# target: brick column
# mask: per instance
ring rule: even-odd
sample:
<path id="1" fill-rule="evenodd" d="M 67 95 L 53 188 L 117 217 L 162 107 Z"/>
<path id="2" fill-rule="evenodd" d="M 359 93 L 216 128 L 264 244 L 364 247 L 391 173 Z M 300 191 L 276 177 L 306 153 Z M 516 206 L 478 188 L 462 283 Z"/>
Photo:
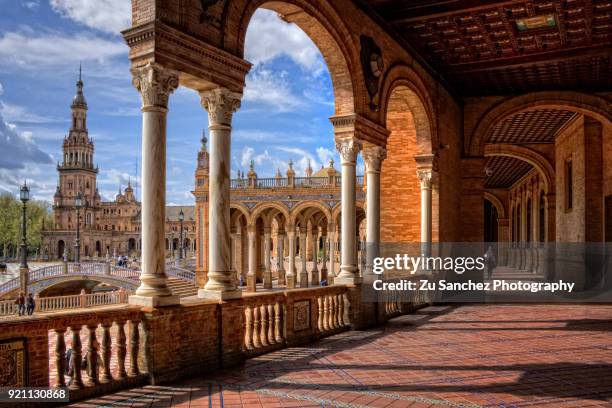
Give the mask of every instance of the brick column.
<path id="1" fill-rule="evenodd" d="M 209 246 L 209 259 L 208 280 L 204 288 L 198 291 L 199 297 L 223 300 L 240 297 L 242 292 L 237 289 L 235 280 L 232 275 L 230 255 L 230 174 L 231 126 L 233 113 L 240 107 L 241 95 L 230 91 L 225 88 L 217 88 L 212 90 L 200 93 L 202 105 L 208 112 L 209 120 L 210 147 L 209 172 L 209 234 L 208 238 Z"/>
<path id="2" fill-rule="evenodd" d="M 178 74 L 150 62 L 145 67 L 132 69 L 133 83 L 140 93 L 142 100 L 142 200 L 141 208 L 142 220 L 142 270 L 140 278 L 141 283 L 134 296 L 130 296 L 130 303 L 155 307 L 179 303 L 179 296 L 173 296 L 167 285 L 167 277 L 165 271 L 165 230 L 166 164 L 166 121 L 169 95 L 178 87 Z"/>

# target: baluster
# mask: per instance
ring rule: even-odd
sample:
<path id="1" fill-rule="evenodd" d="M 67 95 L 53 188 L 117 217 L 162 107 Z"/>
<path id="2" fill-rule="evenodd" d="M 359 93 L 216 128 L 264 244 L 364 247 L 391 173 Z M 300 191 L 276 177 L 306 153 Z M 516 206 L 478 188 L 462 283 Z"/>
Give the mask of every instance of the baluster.
<path id="1" fill-rule="evenodd" d="M 318 297 L 317 299 L 318 305 L 317 311 L 318 315 L 318 330 L 323 332 L 324 328 L 324 322 L 323 324 L 324 318 L 324 308 L 323 304 L 324 302 L 322 297 Z"/>
<path id="2" fill-rule="evenodd" d="M 281 343 L 283 339 L 282 337 L 281 330 L 281 323 L 282 325 L 281 316 L 281 307 L 280 305 L 277 301 L 274 306 L 275 318 L 275 329 L 274 333 L 275 335 L 275 339 L 277 343 Z"/>
<path id="3" fill-rule="evenodd" d="M 275 344 L 276 342 L 274 334 L 274 326 L 276 319 L 275 321 L 274 311 L 274 307 L 272 304 L 268 304 L 270 305 L 267 305 L 268 313 L 268 343 L 271 344 Z"/>
<path id="4" fill-rule="evenodd" d="M 103 332 L 102 337 L 102 357 L 104 366 L 102 375 L 101 380 L 102 383 L 107 383 L 112 381 L 112 376 L 110 368 L 111 353 L 112 347 L 112 342 L 110 333 L 110 329 L 113 323 L 104 322 L 102 325 Z"/>
<path id="5" fill-rule="evenodd" d="M 252 340 L 253 332 L 253 309 L 248 305 L 245 309 L 245 337 L 244 341 L 245 347 L 249 350 L 253 350 L 253 338 Z"/>
<path id="6" fill-rule="evenodd" d="M 138 365 L 139 345 L 139 321 L 130 320 L 130 364 L 128 374 L 130 376 L 137 376 L 140 374 Z"/>
<path id="7" fill-rule="evenodd" d="M 267 327 L 268 323 L 267 314 L 267 309 L 265 305 L 261 305 L 260 307 L 261 321 L 261 325 L 260 340 L 263 347 L 268 346 L 267 335 Z"/>
<path id="8" fill-rule="evenodd" d="M 323 308 L 322 331 L 327 331 L 330 329 L 329 322 L 329 300 L 330 300 L 328 296 L 324 296 L 323 299 L 322 304 L 323 302 Z"/>
<path id="9" fill-rule="evenodd" d="M 73 351 L 71 357 L 73 364 L 73 375 L 72 380 L 70 386 L 71 389 L 79 389 L 83 387 L 83 383 L 81 374 L 82 352 L 82 348 L 81 344 L 80 335 L 81 326 L 75 326 L 71 327 L 72 335 L 72 347 Z"/>
<path id="10" fill-rule="evenodd" d="M 332 327 L 336 330 L 339 326 L 340 328 L 339 319 L 339 301 L 337 297 L 339 295 L 335 294 L 331 296 L 332 303 L 332 321 L 330 325 L 330 327 Z"/>
<path id="11" fill-rule="evenodd" d="M 340 326 L 346 326 L 350 324 L 347 317 L 349 305 L 346 303 L 348 302 L 346 297 L 343 293 L 339 295 L 340 299 L 340 311 L 339 322 Z"/>
<path id="12" fill-rule="evenodd" d="M 56 337 L 56 346 L 55 350 L 56 364 L 56 371 L 57 381 L 56 388 L 66 387 L 65 381 L 66 359 L 66 349 L 64 335 L 66 330 L 62 328 L 60 329 L 55 329 Z"/>
<path id="13" fill-rule="evenodd" d="M 259 338 L 261 324 L 260 317 L 260 310 L 258 306 L 254 306 L 253 310 L 254 314 L 254 320 L 253 341 L 254 347 L 259 348 L 263 345 L 260 341 L 260 336 Z"/>
<path id="14" fill-rule="evenodd" d="M 327 304 L 327 306 L 325 312 L 325 324 L 329 330 L 332 330 L 336 328 L 335 324 L 334 326 L 335 321 L 334 310 L 334 297 L 330 295 L 329 295 L 324 298 Z"/>
<path id="15" fill-rule="evenodd" d="M 127 375 L 125 366 L 126 354 L 126 342 L 125 325 L 125 321 L 118 320 L 116 321 L 117 327 L 117 353 L 118 367 L 118 371 L 117 375 L 118 379 L 124 379 Z"/>
<path id="16" fill-rule="evenodd" d="M 95 325 L 92 324 L 87 326 L 88 330 L 88 351 L 86 355 L 87 365 L 87 377 L 89 385 L 95 385 L 99 384 L 99 378 L 98 373 L 99 369 L 98 364 L 98 343 L 96 338 L 96 334 L 97 324 Z"/>

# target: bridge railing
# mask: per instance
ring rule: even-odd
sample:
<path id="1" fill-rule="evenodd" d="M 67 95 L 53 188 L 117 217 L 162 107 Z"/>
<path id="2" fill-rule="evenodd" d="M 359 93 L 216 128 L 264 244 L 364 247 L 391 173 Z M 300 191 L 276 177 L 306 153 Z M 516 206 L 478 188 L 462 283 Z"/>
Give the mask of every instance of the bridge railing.
<path id="1" fill-rule="evenodd" d="M 196 279 L 195 274 L 193 271 L 178 267 L 170 264 L 166 266 L 166 271 L 167 275 L 175 277 L 195 283 Z"/>

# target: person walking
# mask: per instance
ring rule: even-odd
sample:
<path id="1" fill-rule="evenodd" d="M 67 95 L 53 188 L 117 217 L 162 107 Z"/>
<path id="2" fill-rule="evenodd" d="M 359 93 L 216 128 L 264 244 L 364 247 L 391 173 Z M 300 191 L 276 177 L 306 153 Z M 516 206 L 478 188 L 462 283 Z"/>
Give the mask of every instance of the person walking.
<path id="1" fill-rule="evenodd" d="M 35 307 L 35 300 L 32 294 L 33 293 L 29 293 L 27 298 L 26 301 L 26 310 L 28 315 L 32 315 L 34 311 Z"/>
<path id="2" fill-rule="evenodd" d="M 16 300 L 15 301 L 16 306 L 17 304 L 18 310 L 18 314 L 19 316 L 23 316 L 25 312 L 25 296 L 23 292 L 20 292 L 20 293 Z"/>

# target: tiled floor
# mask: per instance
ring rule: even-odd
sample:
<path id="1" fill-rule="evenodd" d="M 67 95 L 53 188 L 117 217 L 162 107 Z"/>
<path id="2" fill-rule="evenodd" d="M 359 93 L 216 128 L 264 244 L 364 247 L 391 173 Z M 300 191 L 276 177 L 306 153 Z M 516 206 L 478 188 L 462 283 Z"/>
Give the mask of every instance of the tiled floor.
<path id="1" fill-rule="evenodd" d="M 422 310 L 418 314 L 398 317 L 380 329 L 361 332 L 346 332 L 305 347 L 290 348 L 250 360 L 240 368 L 226 370 L 200 378 L 187 380 L 168 386 L 147 386 L 72 405 L 76 407 L 118 406 L 147 407 L 288 407 L 292 406 L 331 407 L 521 407 L 612 407 L 612 306 L 588 305 L 489 305 L 485 306 L 437 307 Z"/>

